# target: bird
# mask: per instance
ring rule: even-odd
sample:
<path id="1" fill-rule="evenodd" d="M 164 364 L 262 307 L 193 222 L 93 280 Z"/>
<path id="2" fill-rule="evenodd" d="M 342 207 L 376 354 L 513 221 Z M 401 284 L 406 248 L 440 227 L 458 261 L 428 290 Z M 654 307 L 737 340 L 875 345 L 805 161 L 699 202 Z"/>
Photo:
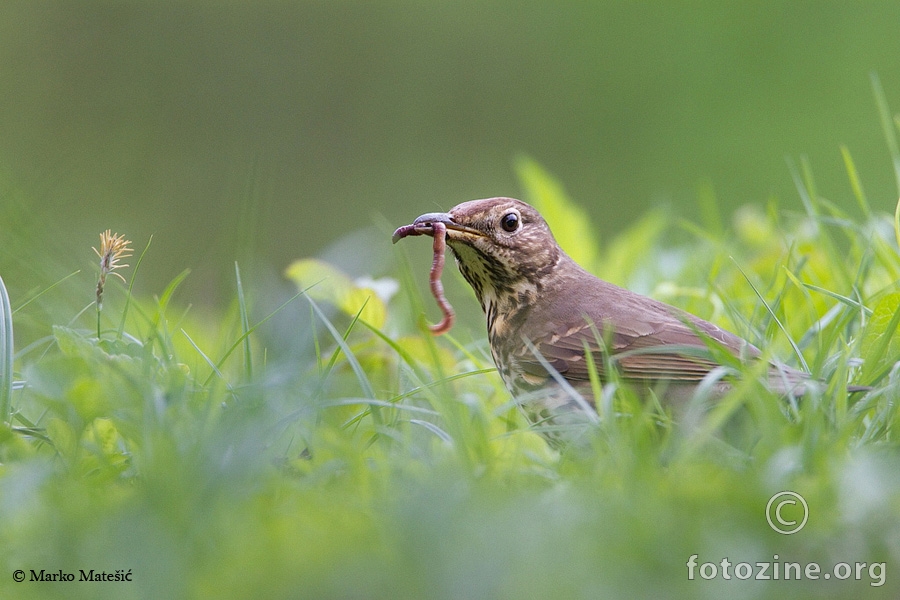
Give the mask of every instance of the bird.
<path id="1" fill-rule="evenodd" d="M 643 394 L 654 393 L 666 401 L 682 404 L 695 396 L 704 383 L 704 393 L 713 400 L 722 398 L 733 386 L 726 374 L 728 364 L 761 362 L 762 350 L 744 339 L 690 313 L 600 279 L 580 266 L 562 250 L 542 215 L 529 204 L 513 198 L 499 197 L 462 202 L 445 213 L 426 213 L 395 232 L 394 241 L 406 235 L 444 235 L 464 279 L 471 286 L 485 314 L 490 352 L 503 382 L 533 425 L 558 432 L 575 423 L 597 421 L 596 403 L 591 382 L 592 371 L 602 382 L 609 382 L 614 368 L 616 379 Z M 778 362 L 770 362 L 761 369 L 764 385 L 784 397 L 800 397 L 819 382 L 804 372 Z M 866 386 L 849 386 L 847 391 L 863 391 Z"/>

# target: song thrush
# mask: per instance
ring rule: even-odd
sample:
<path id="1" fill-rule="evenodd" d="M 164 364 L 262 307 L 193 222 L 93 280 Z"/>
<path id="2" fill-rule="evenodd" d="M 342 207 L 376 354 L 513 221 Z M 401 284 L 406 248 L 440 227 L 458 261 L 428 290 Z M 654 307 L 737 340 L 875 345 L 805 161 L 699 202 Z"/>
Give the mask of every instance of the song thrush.
<path id="1" fill-rule="evenodd" d="M 667 401 L 691 398 L 705 377 L 712 384 L 705 391 L 719 398 L 732 387 L 726 379 L 708 375 L 721 366 L 709 349 L 718 348 L 746 363 L 760 358 L 760 350 L 742 338 L 684 311 L 603 281 L 583 269 L 560 248 L 543 217 L 531 206 L 513 198 L 493 198 L 461 203 L 446 213 L 428 213 L 417 218 L 413 224 L 396 230 L 394 241 L 407 235 L 445 236 L 462 274 L 473 289 L 486 316 L 491 353 L 501 377 L 532 423 L 556 426 L 581 421 L 594 407 L 588 360 L 603 381 L 611 364 L 622 380 L 641 390 L 652 389 Z M 769 363 L 766 385 L 775 392 L 789 396 L 801 396 L 814 381 L 806 374 L 783 364 Z"/>

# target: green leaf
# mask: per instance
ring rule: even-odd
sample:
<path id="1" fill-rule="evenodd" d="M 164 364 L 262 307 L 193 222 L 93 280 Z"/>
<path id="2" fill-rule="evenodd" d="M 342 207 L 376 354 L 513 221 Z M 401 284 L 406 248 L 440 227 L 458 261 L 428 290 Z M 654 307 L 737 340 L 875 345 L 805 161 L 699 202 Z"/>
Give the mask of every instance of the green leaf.
<path id="1" fill-rule="evenodd" d="M 52 329 L 55 340 L 62 353 L 68 356 L 88 359 L 93 358 L 96 354 L 96 345 L 93 340 L 89 340 L 81 333 L 73 329 L 59 325 L 54 325 Z"/>
<path id="2" fill-rule="evenodd" d="M 358 285 L 344 273 L 332 265 L 316 259 L 302 259 L 293 262 L 286 270 L 286 276 L 302 290 L 308 288 L 306 295 L 313 299 L 329 302 L 351 317 L 355 317 L 358 313 L 360 319 L 377 328 L 383 327 L 387 316 L 387 307 L 373 288 Z"/>
<path id="3" fill-rule="evenodd" d="M 542 214 L 556 237 L 558 243 L 578 264 L 590 269 L 596 264 L 599 254 L 597 230 L 592 226 L 586 212 L 569 198 L 559 181 L 557 180 L 534 160 L 523 156 L 516 160 L 516 169 L 525 192 L 526 199 Z"/>
<path id="4" fill-rule="evenodd" d="M 900 292 L 896 292 L 883 297 L 875 307 L 865 329 L 860 347 L 861 357 L 864 361 L 863 381 L 869 382 L 873 377 L 881 377 L 900 357 L 900 337 L 897 332 L 900 321 Z"/>

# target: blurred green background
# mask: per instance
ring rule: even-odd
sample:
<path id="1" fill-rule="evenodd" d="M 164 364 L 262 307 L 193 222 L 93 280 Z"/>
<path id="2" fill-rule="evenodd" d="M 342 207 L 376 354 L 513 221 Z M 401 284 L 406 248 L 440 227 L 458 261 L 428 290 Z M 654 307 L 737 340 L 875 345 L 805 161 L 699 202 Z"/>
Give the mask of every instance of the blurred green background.
<path id="1" fill-rule="evenodd" d="M 784 157 L 809 156 L 822 194 L 843 206 L 853 206 L 839 147 L 851 150 L 874 208 L 891 208 L 895 192 L 869 77 L 878 72 L 891 105 L 900 108 L 900 5 L 896 2 L 558 2 L 134 1 L 5 0 L 0 7 L 0 165 L 4 203 L 27 207 L 0 223 L 6 253 L 0 264 L 14 293 L 36 285 L 26 265 L 33 252 L 60 249 L 58 276 L 85 266 L 98 233 L 108 227 L 127 235 L 140 250 L 152 233 L 155 240 L 137 290 L 154 293 L 185 267 L 191 268 L 191 301 L 215 303 L 233 298 L 232 262 L 250 254 L 280 272 L 293 258 L 318 254 L 343 235 L 370 226 L 380 235 L 420 214 L 478 197 L 521 194 L 511 162 L 524 152 L 556 174 L 605 234 L 619 229 L 649 207 L 668 202 L 689 217 L 700 188 L 711 185 L 725 209 L 778 196 L 786 206 L 799 206 Z M 389 269 L 389 237 L 356 235 L 342 242 L 358 271 L 380 274 Z"/>

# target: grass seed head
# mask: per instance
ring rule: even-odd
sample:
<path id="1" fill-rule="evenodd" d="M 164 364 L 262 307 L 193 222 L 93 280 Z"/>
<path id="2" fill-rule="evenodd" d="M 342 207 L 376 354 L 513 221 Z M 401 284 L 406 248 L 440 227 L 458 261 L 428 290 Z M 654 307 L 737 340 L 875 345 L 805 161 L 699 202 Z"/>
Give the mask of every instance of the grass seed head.
<path id="1" fill-rule="evenodd" d="M 100 235 L 100 249 L 92 248 L 100 259 L 100 273 L 97 288 L 97 301 L 98 307 L 102 306 L 102 297 L 107 275 L 113 274 L 125 282 L 124 277 L 115 270 L 126 267 L 130 265 L 119 263 L 120 260 L 132 256 L 131 242 L 121 235 L 113 233 L 108 229 Z"/>

